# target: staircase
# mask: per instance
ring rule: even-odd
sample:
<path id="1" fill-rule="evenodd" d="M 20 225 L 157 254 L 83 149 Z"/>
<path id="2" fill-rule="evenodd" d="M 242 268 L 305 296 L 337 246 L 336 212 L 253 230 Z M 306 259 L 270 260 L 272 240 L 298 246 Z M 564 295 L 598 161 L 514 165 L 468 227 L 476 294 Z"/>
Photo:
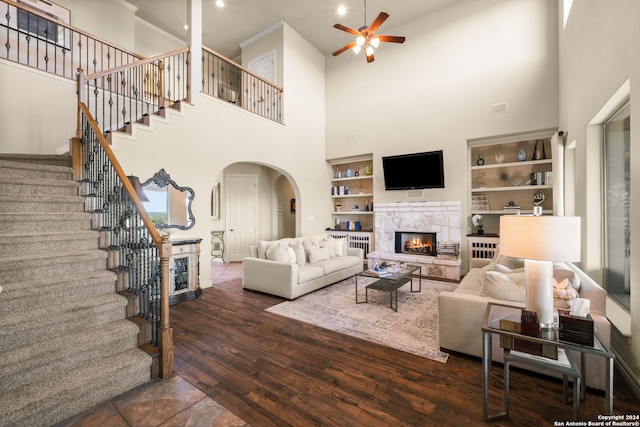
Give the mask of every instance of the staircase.
<path id="1" fill-rule="evenodd" d="M 69 156 L 0 155 L 0 311 L 0 426 L 45 426 L 54 424 L 146 382 L 151 379 L 152 357 L 138 348 L 139 327 L 127 319 L 126 308 L 129 300 L 116 291 L 116 273 L 107 269 L 107 251 L 98 247 L 99 232 L 91 229 L 91 214 L 84 212 L 85 200 L 79 196 L 79 184 L 73 180 Z"/>

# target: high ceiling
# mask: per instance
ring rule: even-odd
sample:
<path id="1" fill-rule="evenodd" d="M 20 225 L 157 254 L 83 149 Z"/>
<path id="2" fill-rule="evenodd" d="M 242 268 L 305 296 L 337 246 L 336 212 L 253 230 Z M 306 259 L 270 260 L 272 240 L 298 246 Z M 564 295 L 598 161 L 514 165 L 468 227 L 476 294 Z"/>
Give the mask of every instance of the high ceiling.
<path id="1" fill-rule="evenodd" d="M 322 53 L 326 55 L 331 53 L 352 40 L 352 36 L 345 32 L 332 28 L 335 23 L 340 23 L 355 29 L 372 22 L 381 10 L 389 13 L 390 17 L 379 30 L 379 34 L 395 35 L 394 28 L 459 0 L 367 0 L 366 23 L 365 19 L 364 0 L 225 0 L 225 8 L 218 8 L 215 4 L 215 0 L 202 0 L 203 8 L 203 44 L 232 59 L 240 55 L 240 44 L 265 29 L 280 21 L 284 21 Z M 185 41 L 187 32 L 184 27 L 187 22 L 187 0 L 126 0 L 138 8 L 136 15 L 146 21 Z M 343 4 L 347 10 L 345 15 L 339 16 L 336 9 Z"/>

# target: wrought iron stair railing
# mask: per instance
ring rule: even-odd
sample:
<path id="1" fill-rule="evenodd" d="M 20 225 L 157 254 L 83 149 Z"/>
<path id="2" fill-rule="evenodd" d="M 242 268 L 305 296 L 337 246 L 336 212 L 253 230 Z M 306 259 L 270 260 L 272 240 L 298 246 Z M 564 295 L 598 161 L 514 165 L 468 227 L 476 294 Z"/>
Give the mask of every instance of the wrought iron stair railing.
<path id="1" fill-rule="evenodd" d="M 202 47 L 202 92 L 208 95 L 228 102 L 253 113 L 281 124 L 283 123 L 283 88 L 253 73 L 231 60 L 208 48 Z"/>
<path id="2" fill-rule="evenodd" d="M 119 277 L 128 292 L 135 296 L 138 316 L 148 322 L 150 329 L 149 344 L 159 349 L 159 374 L 163 379 L 173 375 L 173 354 L 172 331 L 169 318 L 169 258 L 172 251 L 168 236 L 161 236 L 143 206 L 131 183 L 118 162 L 107 141 L 85 104 L 79 102 L 79 135 L 72 140 L 72 154 L 75 173 L 80 173 L 81 188 L 86 200 L 86 211 L 93 213 L 94 228 L 98 228 L 103 232 L 110 251 L 116 254 L 113 258 Z"/>
<path id="3" fill-rule="evenodd" d="M 142 60 L 143 56 L 115 46 L 83 31 L 66 24 L 22 3 L 11 0 L 0 0 L 0 57 L 31 67 L 69 79 L 75 79 L 77 69 L 81 69 L 88 73 L 95 73 L 133 63 Z"/>

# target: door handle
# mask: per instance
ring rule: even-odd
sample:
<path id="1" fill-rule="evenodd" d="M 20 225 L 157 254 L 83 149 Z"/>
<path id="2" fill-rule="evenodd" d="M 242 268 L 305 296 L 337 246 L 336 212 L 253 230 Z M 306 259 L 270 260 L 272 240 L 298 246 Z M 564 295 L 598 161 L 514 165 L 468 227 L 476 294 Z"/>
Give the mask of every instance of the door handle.
<path id="1" fill-rule="evenodd" d="M 236 230 L 233 229 L 228 230 L 232 232 Z"/>

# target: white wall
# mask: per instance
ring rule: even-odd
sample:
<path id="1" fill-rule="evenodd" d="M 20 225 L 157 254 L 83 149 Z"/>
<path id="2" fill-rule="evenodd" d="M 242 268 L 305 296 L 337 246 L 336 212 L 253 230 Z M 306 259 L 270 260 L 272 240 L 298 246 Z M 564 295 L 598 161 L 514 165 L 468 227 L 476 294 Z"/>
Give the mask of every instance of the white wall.
<path id="1" fill-rule="evenodd" d="M 640 28 L 637 24 L 640 13 L 640 2 L 629 0 L 575 0 L 564 31 L 559 21 L 560 71 L 560 128 L 568 132 L 568 143 L 575 141 L 576 150 L 571 150 L 572 169 L 568 171 L 575 188 L 574 206 L 568 207 L 582 218 L 582 268 L 597 280 L 602 279 L 602 232 L 601 197 L 600 142 L 597 126 L 588 126 L 598 113 L 607 109 L 606 105 L 628 78 L 630 82 L 629 95 L 631 99 L 631 198 L 630 202 L 631 234 L 631 310 L 630 317 L 632 338 L 629 342 L 614 334 L 614 348 L 618 352 L 620 361 L 633 371 L 636 381 L 640 383 L 640 300 L 640 264 L 639 260 L 640 246 L 640 167 L 638 146 L 640 148 L 640 114 L 635 113 L 634 104 L 640 97 L 640 58 L 637 47 L 640 43 Z"/>
<path id="2" fill-rule="evenodd" d="M 362 55 L 355 57 L 351 51 L 326 59 L 327 111 L 326 130 L 327 134 L 326 153 L 327 159 L 374 152 L 375 203 L 407 201 L 407 191 L 384 191 L 381 156 L 444 149 L 445 190 L 425 190 L 425 201 L 463 201 L 463 231 L 467 222 L 467 159 L 466 140 L 471 139 L 557 127 L 557 6 L 554 0 L 479 0 L 459 2 L 402 26 L 393 27 L 393 15 L 385 24 L 383 34 L 407 36 L 404 44 L 382 44 L 373 63 L 368 64 Z M 508 101 L 508 114 L 489 115 L 489 105 Z M 345 135 L 350 132 L 357 132 L 357 142 L 345 142 Z"/>
<path id="3" fill-rule="evenodd" d="M 76 109 L 77 101 L 74 81 L 3 60 L 0 64 L 0 92 L 5 102 L 0 103 L 0 152 L 9 153 L 42 154 L 56 154 L 59 147 L 68 149 L 68 140 L 73 137 L 76 127 Z"/>

